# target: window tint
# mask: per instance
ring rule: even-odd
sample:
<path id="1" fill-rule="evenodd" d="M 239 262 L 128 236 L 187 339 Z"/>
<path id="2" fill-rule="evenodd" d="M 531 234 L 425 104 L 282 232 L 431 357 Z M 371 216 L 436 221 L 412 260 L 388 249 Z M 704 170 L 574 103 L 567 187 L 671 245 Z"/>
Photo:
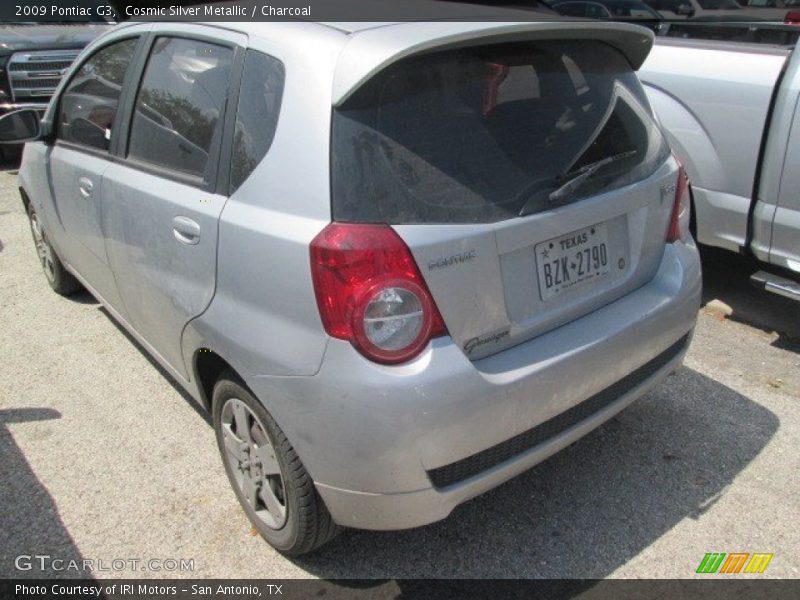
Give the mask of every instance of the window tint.
<path id="1" fill-rule="evenodd" d="M 741 9 L 741 6 L 734 0 L 698 0 L 698 2 L 703 9 L 708 10 L 718 10 Z"/>
<path id="2" fill-rule="evenodd" d="M 251 173 L 266 154 L 272 142 L 277 124 L 281 101 L 284 79 L 284 69 L 282 63 L 276 59 L 256 51 L 249 51 L 246 57 L 236 122 L 231 170 L 230 193 L 232 194 Z"/>
<path id="3" fill-rule="evenodd" d="M 579 2 L 568 2 L 565 3 L 554 5 L 555 10 L 561 14 L 566 16 L 579 17 L 586 17 L 587 3 Z"/>
<path id="4" fill-rule="evenodd" d="M 172 170 L 208 179 L 207 175 L 214 165 L 209 159 L 212 150 L 218 146 L 229 83 L 233 51 L 229 48 L 202 41 L 164 37 L 155 40 L 136 100 L 127 156 Z"/>
<path id="5" fill-rule="evenodd" d="M 660 15 L 641 2 L 629 0 L 613 0 L 605 3 L 605 6 L 613 17 L 656 19 L 660 18 Z"/>
<path id="6" fill-rule="evenodd" d="M 86 62 L 72 78 L 60 100 L 58 119 L 58 139 L 106 151 L 109 147 L 112 126 L 116 115 L 123 81 L 137 44 L 138 39 L 128 39 L 104 48 L 99 51 Z"/>
<path id="7" fill-rule="evenodd" d="M 796 46 L 800 37 L 800 30 L 795 27 L 766 24 L 755 27 L 746 22 L 705 22 L 686 20 L 679 22 L 673 21 L 666 32 L 666 37 L 671 37 L 689 39 L 698 39 L 778 45 L 783 46 Z"/>
<path id="8" fill-rule="evenodd" d="M 609 17 L 609 13 L 603 6 L 595 3 L 588 3 L 586 6 L 586 17 L 591 18 L 601 19 Z"/>
<path id="9" fill-rule="evenodd" d="M 623 55 L 606 44 L 593 41 L 563 43 L 554 41 L 543 44 L 513 44 L 442 52 L 402 61 L 378 74 L 334 112 L 332 139 L 332 187 L 334 220 L 355 222 L 406 223 L 491 222 L 544 210 L 632 183 L 651 175 L 669 155 L 668 147 L 653 117 L 643 89 Z"/>

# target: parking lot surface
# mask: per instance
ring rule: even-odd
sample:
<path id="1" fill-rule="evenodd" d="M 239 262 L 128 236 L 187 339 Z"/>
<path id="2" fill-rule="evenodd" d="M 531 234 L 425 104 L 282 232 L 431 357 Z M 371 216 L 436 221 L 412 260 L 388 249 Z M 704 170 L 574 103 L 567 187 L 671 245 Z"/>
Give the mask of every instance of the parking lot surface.
<path id="1" fill-rule="evenodd" d="M 749 266 L 739 257 L 705 252 L 706 301 L 685 366 L 657 389 L 581 441 L 505 485 L 458 508 L 445 522 L 404 532 L 349 531 L 311 556 L 290 560 L 277 553 L 253 533 L 228 484 L 209 424 L 186 396 L 87 293 L 66 300 L 51 292 L 38 264 L 11 166 L 0 171 L 0 508 L 0 577 L 83 576 L 82 570 L 16 570 L 15 559 L 21 555 L 46 555 L 61 559 L 110 564 L 113 559 L 192 559 L 193 572 L 113 570 L 93 573 L 101 577 L 433 577 L 582 577 L 691 577 L 706 552 L 766 552 L 774 555 L 762 577 L 800 577 L 800 309 L 796 303 L 748 287 Z"/>

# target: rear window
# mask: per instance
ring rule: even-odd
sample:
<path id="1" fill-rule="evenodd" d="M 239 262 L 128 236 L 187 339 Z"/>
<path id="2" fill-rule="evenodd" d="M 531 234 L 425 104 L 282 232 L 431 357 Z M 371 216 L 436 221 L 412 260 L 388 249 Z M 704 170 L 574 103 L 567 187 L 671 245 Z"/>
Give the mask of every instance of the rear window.
<path id="1" fill-rule="evenodd" d="M 436 53 L 399 62 L 378 74 L 334 112 L 332 138 L 332 194 L 334 219 L 341 221 L 402 223 L 451 223 L 492 222 L 545 210 L 649 177 L 670 153 L 639 83 L 623 55 L 602 42 L 551 42 L 536 44 L 509 44 Z"/>

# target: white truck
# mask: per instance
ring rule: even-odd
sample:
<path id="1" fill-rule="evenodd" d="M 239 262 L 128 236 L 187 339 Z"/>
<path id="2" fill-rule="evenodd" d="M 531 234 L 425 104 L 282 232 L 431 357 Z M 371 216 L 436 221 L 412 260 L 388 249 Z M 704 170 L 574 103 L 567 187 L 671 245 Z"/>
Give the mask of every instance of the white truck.
<path id="1" fill-rule="evenodd" d="M 685 166 L 692 183 L 692 218 L 695 237 L 700 243 L 751 256 L 763 263 L 763 269 L 752 275 L 751 282 L 769 291 L 800 301 L 800 124 L 800 54 L 789 47 L 661 38 L 638 73 L 673 149 Z"/>

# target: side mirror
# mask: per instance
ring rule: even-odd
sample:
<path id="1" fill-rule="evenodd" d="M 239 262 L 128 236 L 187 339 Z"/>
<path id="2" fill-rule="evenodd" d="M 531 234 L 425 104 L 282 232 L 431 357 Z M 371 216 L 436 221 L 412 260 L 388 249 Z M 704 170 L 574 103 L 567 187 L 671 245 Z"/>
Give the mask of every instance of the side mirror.
<path id="1" fill-rule="evenodd" d="M 693 7 L 689 4 L 679 4 L 677 8 L 677 14 L 691 18 L 695 15 L 695 11 Z"/>
<path id="2" fill-rule="evenodd" d="M 0 116 L 0 144 L 17 144 L 39 140 L 42 135 L 41 119 L 42 113 L 41 107 L 26 107 L 22 106 Z"/>

